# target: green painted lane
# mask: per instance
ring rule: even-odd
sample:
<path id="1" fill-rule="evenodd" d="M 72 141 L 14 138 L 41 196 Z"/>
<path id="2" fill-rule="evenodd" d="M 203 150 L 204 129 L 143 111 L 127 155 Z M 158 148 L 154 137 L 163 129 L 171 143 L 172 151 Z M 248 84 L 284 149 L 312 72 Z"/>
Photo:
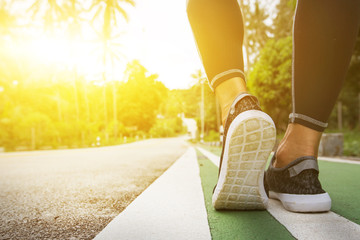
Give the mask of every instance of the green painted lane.
<path id="1" fill-rule="evenodd" d="M 319 164 L 320 172 L 319 177 L 323 187 L 329 194 L 332 200 L 332 206 L 331 211 L 332 211 L 360 225 L 360 165 L 356 164 L 341 163 L 333 162 L 322 161 L 320 156 L 319 158 L 320 159 Z M 218 147 L 202 146 L 215 154 L 219 156 L 221 152 L 221 148 Z"/>
<path id="2" fill-rule="evenodd" d="M 360 225 L 360 165 L 356 164 L 340 163 L 333 162 L 319 161 L 320 175 L 320 180 L 324 189 L 328 192 L 332 200 L 332 206 L 331 211 L 332 211 Z"/>
<path id="3" fill-rule="evenodd" d="M 207 211 L 209 225 L 212 237 L 215 240 L 219 239 L 223 240 L 232 239 L 230 240 L 239 239 L 294 239 L 290 233 L 274 218 L 266 211 L 215 211 L 212 205 L 211 201 L 213 188 L 217 181 L 218 169 L 214 164 L 198 151 L 197 152 L 202 186 L 204 194 L 205 204 Z"/>

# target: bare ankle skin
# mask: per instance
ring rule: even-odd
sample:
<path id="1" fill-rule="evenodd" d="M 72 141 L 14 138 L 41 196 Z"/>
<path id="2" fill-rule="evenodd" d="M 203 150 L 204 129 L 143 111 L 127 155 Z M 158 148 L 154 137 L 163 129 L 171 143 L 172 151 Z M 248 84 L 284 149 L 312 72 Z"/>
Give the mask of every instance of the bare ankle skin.
<path id="1" fill-rule="evenodd" d="M 226 119 L 227 116 L 232 103 L 237 96 L 242 92 L 246 92 L 247 90 L 245 81 L 241 78 L 239 77 L 235 77 L 221 83 L 221 84 L 217 86 L 215 90 L 215 94 L 218 99 L 221 109 L 222 123 L 224 127 Z"/>
<path id="2" fill-rule="evenodd" d="M 287 165 L 291 162 L 300 157 L 305 156 L 313 156 L 317 157 L 318 153 L 318 149 L 322 133 L 309 128 L 299 124 L 294 123 L 290 123 L 288 126 L 284 137 L 280 143 L 278 149 L 276 153 L 276 160 L 273 166 L 279 168 Z"/>

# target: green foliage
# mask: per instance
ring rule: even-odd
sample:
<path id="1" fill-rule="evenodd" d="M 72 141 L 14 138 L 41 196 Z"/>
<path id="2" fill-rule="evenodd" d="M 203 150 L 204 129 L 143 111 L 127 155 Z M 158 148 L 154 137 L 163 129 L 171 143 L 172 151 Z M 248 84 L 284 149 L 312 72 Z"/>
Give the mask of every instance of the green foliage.
<path id="1" fill-rule="evenodd" d="M 247 50 L 247 54 L 252 55 L 256 55 L 253 57 L 256 57 L 269 38 L 271 31 L 271 27 L 266 24 L 266 20 L 269 18 L 269 14 L 267 13 L 266 9 L 261 7 L 260 1 L 256 0 L 257 1 L 242 0 L 241 3 L 243 11 L 244 24 L 246 35 L 245 45 Z"/>
<path id="2" fill-rule="evenodd" d="M 356 44 L 353 55 L 344 85 L 340 95 L 339 99 L 342 103 L 343 107 L 342 112 L 343 110 L 343 118 L 344 123 L 347 128 L 353 128 L 360 127 L 360 67 L 360 31 L 359 31 Z"/>
<path id="3" fill-rule="evenodd" d="M 339 132 L 343 133 L 344 138 L 343 153 L 344 156 L 356 157 L 360 157 L 360 147 L 359 149 L 360 143 L 360 129 L 358 128 L 353 129 L 349 128 L 346 128 L 340 131 L 340 130 L 335 128 L 329 129 L 329 128 L 324 131 L 327 133 L 339 133 Z"/>
<path id="4" fill-rule="evenodd" d="M 120 1 L 108 0 L 93 0 L 91 5 L 90 7 L 90 11 L 94 9 L 96 9 L 95 15 L 93 17 L 92 21 L 93 21 L 98 18 L 101 18 L 102 22 L 102 37 L 105 39 L 109 39 L 111 38 L 111 34 L 113 30 L 118 24 L 118 15 L 122 15 L 120 16 L 127 21 L 129 19 L 127 14 L 125 10 L 122 6 L 123 3 L 126 3 L 135 6 L 135 2 L 132 0 L 124 0 Z"/>
<path id="5" fill-rule="evenodd" d="M 353 156 L 360 157 L 360 147 L 359 149 L 360 143 L 360 137 L 358 133 L 356 136 L 356 138 L 354 137 L 350 139 L 346 139 L 344 142 L 344 150 L 343 154 L 346 156 Z"/>
<path id="6" fill-rule="evenodd" d="M 172 137 L 176 136 L 176 135 L 184 132 L 183 130 L 182 122 L 181 118 L 176 118 L 166 119 L 162 119 L 158 118 L 152 128 L 150 129 L 149 134 L 153 137 Z"/>
<path id="7" fill-rule="evenodd" d="M 216 110 L 216 100 L 215 95 L 209 87 L 202 72 L 200 70 L 191 76 L 197 81 L 194 85 L 188 89 L 180 89 L 172 90 L 168 92 L 168 96 L 165 101 L 161 104 L 159 113 L 164 117 L 169 119 L 173 118 L 178 117 L 182 115 L 186 118 L 192 118 L 196 120 L 198 129 L 198 132 L 200 132 L 201 126 L 200 114 L 201 100 L 201 84 L 204 84 L 204 92 L 205 122 L 204 120 L 205 128 L 205 137 L 211 133 L 211 131 L 218 131 L 218 125 L 220 122 L 220 112 Z"/>
<path id="8" fill-rule="evenodd" d="M 119 99 L 118 106 L 118 110 L 119 120 L 126 126 L 135 126 L 143 131 L 147 131 L 151 128 L 155 121 L 157 111 L 163 100 L 167 98 L 168 90 L 160 81 L 156 81 L 157 75 L 148 75 L 146 70 L 138 61 L 130 62 L 125 73 L 129 76 L 127 82 L 120 85 L 118 92 Z"/>
<path id="9" fill-rule="evenodd" d="M 183 94 L 182 94 L 184 90 L 180 90 L 174 89 L 176 90 L 170 90 L 167 94 L 167 96 L 166 101 L 163 101 L 159 109 L 159 114 L 160 114 L 166 118 L 174 118 L 180 116 L 178 115 L 184 113 L 184 109 L 190 105 L 187 106 L 184 101 L 185 99 L 184 100 L 185 95 Z"/>
<path id="10" fill-rule="evenodd" d="M 254 65 L 252 70 L 249 75 L 248 83 L 248 87 L 251 92 L 258 97 L 262 107 L 273 119 L 278 128 L 285 129 L 288 117 L 291 110 L 291 81 L 292 51 L 292 37 L 286 37 L 277 41 L 273 40 L 269 40 L 261 52 L 258 60 Z"/>
<path id="11" fill-rule="evenodd" d="M 146 69 L 137 61 L 130 62 L 126 74 L 128 80 L 123 84 L 116 81 L 106 83 L 102 86 L 95 82 L 86 82 L 81 75 L 75 80 L 76 88 L 72 82 L 73 78 L 67 78 L 72 73 L 67 70 L 59 71 L 56 75 L 56 81 L 48 81 L 54 78 L 53 72 L 41 71 L 34 71 L 31 77 L 20 75 L 17 67 L 19 63 L 13 60 L 11 53 L 2 52 L 3 61 L 0 65 L 0 146 L 4 146 L 8 150 L 13 150 L 22 145 L 25 149 L 41 149 L 47 146 L 54 148 L 65 146 L 69 147 L 90 146 L 96 143 L 96 138 L 100 136 L 102 145 L 117 143 L 120 136 L 135 137 L 139 131 L 145 136 L 154 123 L 159 107 L 167 98 L 168 90 L 164 85 L 156 80 L 157 76 L 148 74 Z M 116 121 L 104 122 L 104 91 L 107 103 L 112 103 L 114 99 L 112 92 L 114 86 L 117 93 Z M 108 108 L 108 116 L 113 116 L 113 108 Z M 26 68 L 32 65 L 23 64 Z M 24 67 L 24 72 L 28 71 Z"/>
<path id="12" fill-rule="evenodd" d="M 277 14 L 273 22 L 273 30 L 274 38 L 276 39 L 280 39 L 286 37 L 291 36 L 293 24 L 293 18 L 295 10 L 296 4 L 296 0 L 280 0 L 277 6 L 276 5 Z"/>
<path id="13" fill-rule="evenodd" d="M 207 142 L 211 142 L 220 141 L 220 134 L 219 132 L 214 130 L 210 130 L 208 134 L 204 137 L 204 141 Z"/>
<path id="14" fill-rule="evenodd" d="M 133 61 L 128 64 L 123 76 L 108 77 L 108 65 L 115 67 L 114 63 L 119 63 L 120 52 L 114 50 L 121 45 L 117 41 L 122 35 L 119 31 L 119 23 L 124 24 L 128 19 L 124 6 L 135 6 L 134 0 L 115 1 L 109 0 L 96 0 L 85 3 L 74 0 L 64 1 L 33 0 L 27 8 L 24 16 L 13 15 L 14 9 L 10 9 L 13 4 L 5 2 L 0 4 L 0 31 L 5 37 L 0 36 L 0 146 L 4 146 L 7 150 L 13 150 L 20 146 L 24 149 L 35 149 L 85 146 L 114 144 L 124 142 L 123 138 L 132 139 L 148 136 L 150 129 L 172 128 L 165 134 L 155 130 L 155 135 L 172 135 L 182 132 L 182 125 L 180 117 L 182 110 L 174 96 L 157 78 L 157 74 L 149 74 L 144 66 L 137 61 Z M 81 34 L 88 24 L 92 25 L 97 47 L 94 51 L 101 49 L 100 63 L 105 69 L 91 82 L 79 73 L 80 67 L 76 61 L 76 42 L 84 40 Z M 31 42 L 33 33 L 40 34 L 52 39 L 64 35 L 68 37 L 69 45 L 64 51 L 72 52 L 67 57 L 75 61 L 57 62 L 56 55 L 48 61 L 41 58 L 37 59 L 34 53 L 25 47 L 18 50 L 17 47 L 27 42 Z M 23 27 L 15 24 L 32 20 L 37 23 L 25 25 L 30 29 L 23 32 Z"/>
<path id="15" fill-rule="evenodd" d="M 216 101 L 214 92 L 210 88 L 206 82 L 204 82 L 205 86 L 204 85 L 204 90 L 205 122 L 204 120 L 205 126 L 205 133 L 207 133 L 211 130 L 217 130 L 218 128 L 217 124 L 218 124 L 217 118 L 216 105 Z M 190 89 L 186 91 L 185 96 L 185 107 L 184 112 L 186 117 L 193 118 L 197 119 L 199 130 L 200 128 L 200 117 L 201 95 L 201 84 L 194 84 Z M 218 117 L 220 118 L 220 114 Z"/>
<path id="16" fill-rule="evenodd" d="M 249 89 L 257 96 L 258 96 L 263 107 L 273 118 L 279 129 L 283 130 L 285 128 L 288 114 L 291 109 L 291 94 L 290 90 L 291 86 L 291 45 L 291 41 L 293 18 L 296 4 L 296 0 L 280 0 L 276 7 L 277 15 L 274 19 L 272 32 L 273 38 L 269 40 L 260 53 L 258 58 L 249 75 Z M 344 85 L 341 92 L 339 99 L 342 103 L 342 116 L 344 128 L 355 128 L 359 125 L 360 107 L 359 99 L 360 89 L 360 31 L 358 34 L 356 45 Z M 329 120 L 329 128 L 337 128 L 337 108 L 334 108 Z"/>
<path id="17" fill-rule="evenodd" d="M 14 26 L 16 18 L 10 13 L 8 9 L 9 4 L 5 1 L 1 1 L 0 6 L 0 34 L 6 34 L 10 33 L 10 29 Z"/>

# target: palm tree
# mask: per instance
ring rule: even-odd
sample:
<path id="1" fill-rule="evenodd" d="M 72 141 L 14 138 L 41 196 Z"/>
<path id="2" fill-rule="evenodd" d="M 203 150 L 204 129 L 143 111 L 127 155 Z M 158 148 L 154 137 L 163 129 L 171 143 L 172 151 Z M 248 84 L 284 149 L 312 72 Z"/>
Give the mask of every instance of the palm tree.
<path id="1" fill-rule="evenodd" d="M 54 31 L 58 24 L 64 20 L 65 14 L 62 8 L 56 0 L 35 0 L 33 4 L 28 8 L 27 12 L 31 13 L 33 19 L 37 18 L 39 14 L 41 14 L 43 9 L 46 9 L 41 16 L 43 19 L 45 32 L 49 32 L 52 37 L 54 32 Z M 58 117 L 59 122 L 62 122 L 63 118 L 60 90 L 57 88 L 56 94 L 55 98 L 57 103 Z M 53 73 L 51 77 L 53 82 L 57 81 L 56 77 L 56 73 Z M 58 137 L 58 142 L 61 143 L 61 136 Z"/>
<path id="2" fill-rule="evenodd" d="M 249 69 L 250 62 L 249 51 L 249 47 L 247 33 L 247 29 L 246 26 L 244 32 L 244 36 L 243 45 L 245 46 L 246 64 L 246 73 Z M 248 4 L 244 4 L 244 0 L 240 0 L 239 3 L 242 10 L 243 18 L 245 22 L 244 21 L 244 25 L 247 26 L 248 18 L 249 20 L 248 13 L 250 12 L 250 8 Z"/>
<path id="3" fill-rule="evenodd" d="M 77 0 L 67 0 L 64 4 L 64 11 L 66 11 L 67 34 L 70 41 L 70 58 L 73 59 L 75 58 L 76 47 L 74 43 L 82 39 L 81 30 L 81 23 L 84 19 L 80 17 L 81 13 L 85 11 Z M 78 93 L 78 84 L 79 82 L 77 61 L 74 61 L 71 66 L 73 73 L 73 86 L 75 103 L 76 117 L 77 123 L 79 124 L 81 119 L 80 114 L 80 107 Z M 86 117 L 86 123 L 90 123 L 90 108 L 87 94 L 86 83 L 84 83 L 82 87 L 83 89 L 83 93 L 85 101 Z M 82 145 L 85 145 L 85 133 L 83 127 L 79 128 L 76 128 L 77 133 L 76 134 L 79 138 L 79 131 L 81 131 L 81 139 Z"/>
<path id="4" fill-rule="evenodd" d="M 4 2 L 0 3 L 0 35 L 6 35 L 12 33 L 10 32 L 11 28 L 15 25 L 15 16 L 12 15 L 9 11 L 8 6 L 9 6 L 5 0 Z"/>
<path id="5" fill-rule="evenodd" d="M 265 11 L 265 9 L 260 7 L 259 2 L 260 1 L 256 1 L 254 5 L 255 9 L 252 13 L 251 20 L 249 23 L 248 28 L 250 29 L 251 33 L 249 37 L 254 43 L 254 49 L 255 51 L 264 46 L 269 37 L 268 35 L 271 30 L 271 29 L 265 22 L 269 17 L 269 16 Z"/>
<path id="6" fill-rule="evenodd" d="M 52 35 L 57 23 L 58 24 L 59 23 L 65 18 L 65 13 L 60 5 L 59 5 L 57 0 L 35 0 L 33 4 L 31 6 L 27 11 L 31 13 L 32 13 L 32 17 L 35 18 L 43 11 L 40 10 L 45 9 L 45 10 L 42 16 L 44 22 L 45 30 L 45 31 L 49 31 Z"/>
<path id="7" fill-rule="evenodd" d="M 64 12 L 56 0 L 35 0 L 33 4 L 32 4 L 30 8 L 26 11 L 32 13 L 32 18 L 34 19 L 40 14 L 42 9 L 46 9 L 45 10 L 42 16 L 43 19 L 45 32 L 50 32 L 51 37 L 52 36 L 55 28 L 58 23 L 64 19 Z M 57 100 L 58 112 L 58 116 L 60 123 L 62 120 L 62 112 L 60 92 L 58 91 L 57 90 L 56 102 Z M 52 79 L 55 83 L 56 79 L 56 75 L 54 73 L 52 76 Z"/>
<path id="8" fill-rule="evenodd" d="M 135 2 L 132 0 L 94 0 L 94 1 L 90 8 L 90 11 L 95 8 L 97 8 L 92 20 L 101 19 L 102 23 L 102 30 L 100 35 L 103 47 L 103 52 L 102 63 L 104 67 L 103 75 L 104 87 L 103 91 L 104 111 L 105 130 L 108 124 L 108 118 L 106 96 L 106 68 L 109 57 L 113 66 L 114 59 L 119 59 L 118 54 L 114 51 L 112 51 L 112 46 L 118 46 L 118 44 L 111 41 L 115 39 L 119 36 L 113 35 L 113 31 L 116 26 L 117 28 L 119 15 L 128 22 L 128 16 L 125 10 L 121 7 L 122 3 L 131 5 L 135 7 Z M 117 134 L 116 91 L 115 86 L 116 88 L 115 82 L 113 85 L 113 108 L 114 130 L 114 138 Z M 106 132 L 106 139 L 108 142 L 108 135 Z"/>
<path id="9" fill-rule="evenodd" d="M 31 6 L 28 10 L 32 15 L 35 19 L 40 13 L 43 19 L 45 32 L 49 32 L 52 37 L 55 29 L 58 28 L 61 23 L 66 23 L 66 32 L 70 40 L 70 50 L 71 58 L 73 58 L 75 48 L 73 40 L 79 40 L 81 37 L 81 21 L 80 14 L 85 11 L 80 4 L 80 2 L 76 0 L 68 0 L 64 1 L 54 0 L 36 0 Z M 80 121 L 80 110 L 78 93 L 77 80 L 78 80 L 77 67 L 76 63 L 72 66 L 73 72 L 73 77 L 74 79 L 73 84 L 75 104 L 76 116 L 76 120 L 78 124 Z M 63 117 L 60 92 L 58 90 L 56 98 L 58 109 L 58 115 L 59 121 L 62 121 Z M 90 118 L 90 113 L 88 97 L 86 93 L 86 89 L 84 89 L 87 118 L 88 123 Z M 52 77 L 53 80 L 56 81 L 56 74 L 54 73 Z M 86 84 L 84 84 L 84 88 L 86 88 Z M 45 12 L 42 11 L 45 9 Z M 62 28 L 64 25 L 61 25 Z"/>
<path id="10" fill-rule="evenodd" d="M 71 46 L 70 49 L 70 54 L 72 59 L 74 54 L 75 48 L 73 39 L 74 40 L 79 40 L 81 37 L 81 29 L 80 20 L 81 22 L 80 16 L 79 18 L 82 9 L 77 0 L 68 0 L 65 5 L 67 25 L 68 25 L 67 33 L 69 37 Z M 77 70 L 77 64 L 75 61 L 72 67 L 74 80 L 73 84 L 74 90 L 74 94 L 76 113 L 76 117 L 78 123 L 80 120 L 80 110 L 78 98 L 77 79 L 78 79 Z"/>
<path id="11" fill-rule="evenodd" d="M 246 51 L 247 59 L 247 70 L 248 72 L 251 66 L 250 55 L 254 58 L 258 55 L 260 51 L 264 46 L 269 38 L 269 33 L 271 32 L 271 28 L 265 22 L 269 17 L 264 8 L 261 7 L 258 0 L 255 1 L 253 6 L 254 10 L 252 11 L 249 0 L 247 1 L 241 0 L 240 4 L 242 7 L 244 13 L 245 37 L 244 43 Z"/>
<path id="12" fill-rule="evenodd" d="M 201 131 L 200 138 L 203 143 L 204 134 L 205 116 L 204 96 L 204 84 L 206 80 L 206 79 L 202 71 L 199 68 L 194 74 L 190 74 L 192 78 L 197 80 L 198 84 L 202 85 L 201 86 L 201 105 L 200 109 L 201 127 Z"/>
<path id="13" fill-rule="evenodd" d="M 293 18 L 296 6 L 296 0 L 280 0 L 276 6 L 277 15 L 274 19 L 273 23 L 274 29 L 273 28 L 274 39 L 278 39 L 290 36 L 292 35 Z"/>

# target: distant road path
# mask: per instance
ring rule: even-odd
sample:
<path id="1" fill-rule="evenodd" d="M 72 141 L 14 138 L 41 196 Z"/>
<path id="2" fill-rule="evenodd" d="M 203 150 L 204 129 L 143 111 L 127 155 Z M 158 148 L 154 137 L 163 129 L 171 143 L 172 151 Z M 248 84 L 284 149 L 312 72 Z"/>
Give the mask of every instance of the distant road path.
<path id="1" fill-rule="evenodd" d="M 187 146 L 182 138 L 171 138 L 169 139 L 154 139 L 117 146 L 84 149 L 26 152 L 0 154 L 0 239 L 91 239 L 99 232 L 150 184 L 159 176 L 178 158 L 185 152 Z"/>

